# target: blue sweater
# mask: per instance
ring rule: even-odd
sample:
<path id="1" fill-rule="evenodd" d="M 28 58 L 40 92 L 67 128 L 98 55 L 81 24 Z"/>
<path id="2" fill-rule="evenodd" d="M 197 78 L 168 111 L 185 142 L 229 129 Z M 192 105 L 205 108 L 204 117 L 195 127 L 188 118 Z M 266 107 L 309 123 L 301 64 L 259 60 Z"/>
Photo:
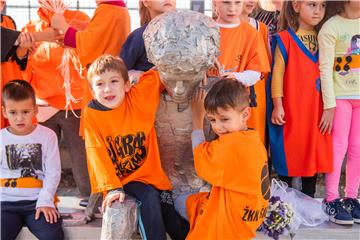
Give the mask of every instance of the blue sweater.
<path id="1" fill-rule="evenodd" d="M 127 66 L 128 70 L 134 70 L 147 71 L 153 67 L 154 65 L 149 62 L 147 56 L 144 43 L 143 34 L 143 33 L 147 26 L 147 24 L 133 31 L 128 37 L 126 41 L 123 45 L 121 51 L 120 56 L 123 60 Z"/>

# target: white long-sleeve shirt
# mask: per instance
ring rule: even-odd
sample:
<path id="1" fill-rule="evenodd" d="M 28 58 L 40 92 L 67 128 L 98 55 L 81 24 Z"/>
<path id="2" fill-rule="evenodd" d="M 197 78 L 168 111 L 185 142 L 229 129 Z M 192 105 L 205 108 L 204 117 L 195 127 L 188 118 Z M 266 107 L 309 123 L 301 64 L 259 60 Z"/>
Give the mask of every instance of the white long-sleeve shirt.
<path id="1" fill-rule="evenodd" d="M 5 128 L 0 130 L 0 152 L 1 156 L 0 165 L 0 176 L 2 179 L 28 177 L 34 177 L 43 181 L 43 188 L 24 188 L 0 187 L 0 201 L 7 201 L 12 202 L 24 200 L 37 200 L 36 207 L 54 207 L 54 198 L 61 176 L 61 167 L 57 136 L 52 130 L 38 124 L 34 130 L 29 135 L 15 135 L 11 133 Z"/>

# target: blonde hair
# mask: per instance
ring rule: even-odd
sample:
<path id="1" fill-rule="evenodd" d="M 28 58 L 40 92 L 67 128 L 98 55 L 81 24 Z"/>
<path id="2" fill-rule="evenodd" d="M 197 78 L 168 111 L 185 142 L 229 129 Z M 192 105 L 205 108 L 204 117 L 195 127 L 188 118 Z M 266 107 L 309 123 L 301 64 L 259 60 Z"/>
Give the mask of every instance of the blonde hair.
<path id="1" fill-rule="evenodd" d="M 143 2 L 143 0 L 139 0 L 139 9 L 140 21 L 140 25 L 142 26 L 149 23 L 151 21 L 151 17 L 149 9 L 147 8 Z"/>
<path id="2" fill-rule="evenodd" d="M 125 83 L 129 81 L 128 70 L 125 64 L 121 58 L 120 57 L 116 57 L 108 54 L 104 54 L 98 58 L 91 64 L 87 73 L 87 78 L 90 85 L 91 87 L 93 75 L 99 75 L 104 73 L 108 71 L 111 71 L 119 73 L 123 79 Z"/>

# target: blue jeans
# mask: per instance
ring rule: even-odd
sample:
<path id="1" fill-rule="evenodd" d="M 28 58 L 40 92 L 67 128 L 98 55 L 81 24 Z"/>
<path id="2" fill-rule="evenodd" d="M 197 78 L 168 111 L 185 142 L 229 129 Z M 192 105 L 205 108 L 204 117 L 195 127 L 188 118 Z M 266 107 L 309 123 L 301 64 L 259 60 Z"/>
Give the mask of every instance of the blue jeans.
<path id="1" fill-rule="evenodd" d="M 36 205 L 36 201 L 19 201 L 15 202 L 0 202 L 1 206 L 1 240 L 15 240 L 22 228 L 25 224 L 31 232 L 40 240 L 60 240 L 64 239 L 64 235 L 62 227 L 62 220 L 58 219 L 57 223 L 49 224 L 51 223 L 46 222 L 44 215 L 41 212 L 39 220 L 35 220 Z"/>
<path id="2" fill-rule="evenodd" d="M 123 187 L 126 194 L 131 196 L 141 202 L 140 214 L 142 223 L 145 231 L 146 240 L 166 240 L 166 231 L 173 240 L 180 240 L 185 239 L 189 230 L 189 223 L 181 217 L 176 211 L 172 199 L 171 192 L 158 190 L 152 186 L 141 182 L 130 182 Z"/>

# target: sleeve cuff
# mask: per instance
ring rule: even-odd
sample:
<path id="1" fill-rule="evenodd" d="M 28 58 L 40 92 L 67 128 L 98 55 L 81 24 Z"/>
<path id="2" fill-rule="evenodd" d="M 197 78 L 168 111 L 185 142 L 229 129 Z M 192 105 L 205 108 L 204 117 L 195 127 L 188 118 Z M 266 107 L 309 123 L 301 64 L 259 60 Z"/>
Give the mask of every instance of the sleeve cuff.
<path id="1" fill-rule="evenodd" d="M 192 148 L 194 149 L 199 145 L 204 142 L 205 142 L 205 138 L 203 130 L 199 129 L 200 130 L 194 130 L 191 135 L 192 143 Z"/>
<path id="2" fill-rule="evenodd" d="M 55 208 L 54 200 L 54 196 L 53 196 L 47 192 L 42 189 L 39 194 L 38 199 L 36 204 L 36 208 L 43 207 L 51 207 Z"/>
<path id="3" fill-rule="evenodd" d="M 65 34 L 64 39 L 64 44 L 67 46 L 74 48 L 76 48 L 76 34 L 78 30 L 75 29 L 71 27 L 69 27 Z"/>

